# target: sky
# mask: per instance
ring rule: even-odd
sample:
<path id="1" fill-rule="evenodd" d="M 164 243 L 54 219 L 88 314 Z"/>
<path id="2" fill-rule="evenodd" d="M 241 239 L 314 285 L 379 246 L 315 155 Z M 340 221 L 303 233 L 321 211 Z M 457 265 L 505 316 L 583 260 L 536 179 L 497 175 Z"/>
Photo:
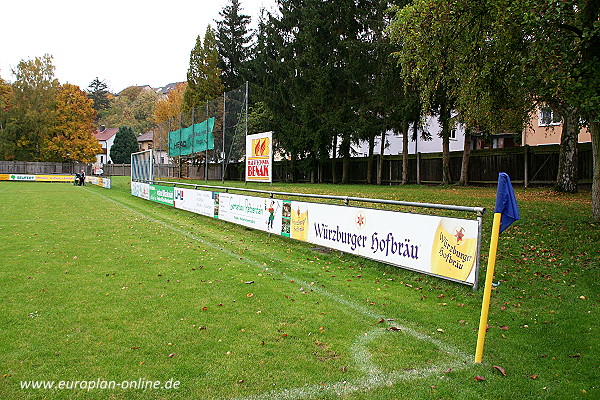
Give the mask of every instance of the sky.
<path id="1" fill-rule="evenodd" d="M 170 0 L 166 1 L 138 0 L 105 0 L 98 2 L 79 0 L 22 0 L 3 2 L 0 29 L 0 77 L 12 83 L 15 79 L 11 72 L 21 60 L 28 60 L 48 54 L 52 56 L 55 69 L 55 76 L 61 84 L 71 83 L 85 90 L 96 77 L 108 84 L 110 92 L 118 92 L 131 85 L 149 85 L 156 88 L 175 82 L 185 81 L 191 51 L 199 34 L 203 38 L 208 24 L 216 28 L 215 20 L 221 19 L 219 13 L 231 0 Z M 274 9 L 275 0 L 240 0 L 242 13 L 251 16 L 251 27 L 256 27 L 261 8 Z"/>

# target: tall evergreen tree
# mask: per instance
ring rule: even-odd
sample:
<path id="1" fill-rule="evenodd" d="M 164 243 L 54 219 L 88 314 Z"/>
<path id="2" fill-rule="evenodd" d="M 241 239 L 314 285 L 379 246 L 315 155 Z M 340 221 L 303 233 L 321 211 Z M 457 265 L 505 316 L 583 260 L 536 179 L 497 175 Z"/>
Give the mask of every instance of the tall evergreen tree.
<path id="1" fill-rule="evenodd" d="M 109 108 L 110 104 L 109 96 L 108 85 L 104 81 L 100 81 L 97 76 L 88 86 L 88 96 L 93 102 L 93 107 L 96 112 Z"/>
<path id="2" fill-rule="evenodd" d="M 121 126 L 117 132 L 112 146 L 110 152 L 110 157 L 114 163 L 119 164 L 130 163 L 132 153 L 139 151 L 139 145 L 136 136 L 131 128 L 127 126 Z"/>
<path id="3" fill-rule="evenodd" d="M 336 139 L 340 138 L 340 153 L 346 161 L 350 153 L 350 146 L 357 129 L 357 111 L 355 101 L 358 91 L 358 69 L 351 68 L 351 59 L 359 54 L 356 45 L 362 32 L 361 17 L 361 8 L 366 1 L 338 0 L 327 2 L 316 0 L 279 0 L 279 15 L 269 14 L 261 26 L 257 48 L 257 64 L 263 68 L 261 85 L 263 89 L 261 99 L 277 117 L 282 119 L 281 130 L 276 136 L 292 155 L 292 162 L 298 157 L 304 158 L 303 162 L 312 179 L 318 179 L 318 167 L 329 158 L 330 151 L 337 151 Z M 346 167 L 341 181 L 346 181 L 348 176 Z"/>
<path id="4" fill-rule="evenodd" d="M 200 36 L 197 37 L 196 43 L 190 55 L 190 61 L 187 76 L 187 81 L 188 85 L 184 94 L 184 104 L 187 109 L 196 108 L 219 96 L 223 94 L 223 85 L 221 81 L 221 71 L 218 67 L 219 57 L 216 38 L 214 31 L 209 24 L 206 31 L 203 43 Z"/>
<path id="5" fill-rule="evenodd" d="M 222 73 L 222 81 L 225 91 L 229 91 L 240 87 L 248 77 L 246 64 L 251 54 L 251 50 L 252 34 L 249 29 L 250 19 L 248 15 L 242 14 L 242 8 L 239 0 L 230 0 L 230 4 L 226 5 L 219 14 L 222 19 L 216 22 L 217 26 L 216 39 L 217 37 L 218 50 L 220 57 L 218 65 Z"/>

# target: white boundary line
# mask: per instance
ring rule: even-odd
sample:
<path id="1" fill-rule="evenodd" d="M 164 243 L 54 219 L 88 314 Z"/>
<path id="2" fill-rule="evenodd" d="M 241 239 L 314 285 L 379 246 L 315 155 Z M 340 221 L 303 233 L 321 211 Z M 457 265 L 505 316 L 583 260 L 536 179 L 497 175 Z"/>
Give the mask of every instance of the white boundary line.
<path id="1" fill-rule="evenodd" d="M 374 329 L 357 336 L 351 347 L 351 354 L 358 368 L 365 376 L 358 380 L 351 382 L 343 381 L 325 385 L 319 384 L 262 393 L 254 395 L 235 398 L 239 400 L 304 399 L 325 394 L 335 394 L 340 395 L 392 385 L 397 382 L 421 378 L 439 374 L 450 368 L 455 371 L 467 367 L 471 356 L 459 349 L 430 336 L 416 331 L 406 326 L 388 321 L 388 317 L 374 312 L 363 306 L 346 299 L 341 295 L 329 292 L 320 287 L 312 286 L 307 282 L 269 267 L 268 272 L 284 276 L 300 286 L 309 287 L 314 291 L 335 301 L 362 315 L 374 320 L 383 320 L 388 327 L 397 327 L 404 333 L 418 340 L 432 344 L 442 352 L 450 356 L 455 361 L 447 361 L 418 370 L 414 369 L 400 372 L 381 372 L 377 366 L 372 360 L 366 346 L 384 334 L 396 334 L 400 332 L 391 332 L 384 328 Z M 256 266 L 263 270 L 265 269 L 263 263 L 240 255 L 177 227 L 142 213 L 125 204 L 94 191 L 89 191 L 128 210 L 148 220 L 228 255 Z"/>

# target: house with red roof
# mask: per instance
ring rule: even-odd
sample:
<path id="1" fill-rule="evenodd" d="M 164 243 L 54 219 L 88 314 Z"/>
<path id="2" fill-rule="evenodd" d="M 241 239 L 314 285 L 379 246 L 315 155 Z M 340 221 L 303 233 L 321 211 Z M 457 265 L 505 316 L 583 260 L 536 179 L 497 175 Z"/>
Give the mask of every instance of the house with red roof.
<path id="1" fill-rule="evenodd" d="M 110 150 L 113 144 L 118 128 L 106 128 L 103 124 L 98 129 L 94 135 L 101 145 L 102 149 L 101 153 L 97 154 L 97 158 L 96 163 L 103 164 L 112 163 L 110 156 Z"/>

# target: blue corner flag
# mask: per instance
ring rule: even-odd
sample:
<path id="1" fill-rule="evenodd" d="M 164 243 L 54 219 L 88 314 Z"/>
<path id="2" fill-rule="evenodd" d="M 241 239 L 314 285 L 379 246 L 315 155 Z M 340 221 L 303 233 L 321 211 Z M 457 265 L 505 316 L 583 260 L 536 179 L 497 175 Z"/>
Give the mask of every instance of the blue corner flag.
<path id="1" fill-rule="evenodd" d="M 520 219 L 519 211 L 516 199 L 509 176 L 502 171 L 499 175 L 498 182 L 496 202 L 495 209 L 495 213 L 502 213 L 500 228 L 500 234 L 511 225 L 515 221 Z"/>

